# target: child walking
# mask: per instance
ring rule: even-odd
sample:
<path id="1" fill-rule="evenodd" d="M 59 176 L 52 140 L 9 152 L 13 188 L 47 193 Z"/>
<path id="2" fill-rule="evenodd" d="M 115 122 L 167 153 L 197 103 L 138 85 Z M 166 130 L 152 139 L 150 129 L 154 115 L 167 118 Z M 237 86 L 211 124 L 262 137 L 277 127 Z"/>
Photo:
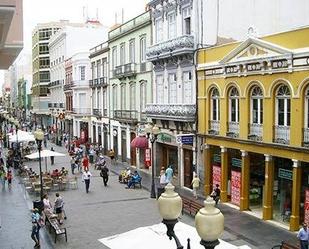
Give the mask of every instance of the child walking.
<path id="1" fill-rule="evenodd" d="M 198 189 L 200 184 L 200 180 L 197 175 L 198 174 L 194 174 L 191 185 L 192 185 L 193 189 L 193 197 L 194 195 L 195 199 L 198 199 L 197 192 Z"/>

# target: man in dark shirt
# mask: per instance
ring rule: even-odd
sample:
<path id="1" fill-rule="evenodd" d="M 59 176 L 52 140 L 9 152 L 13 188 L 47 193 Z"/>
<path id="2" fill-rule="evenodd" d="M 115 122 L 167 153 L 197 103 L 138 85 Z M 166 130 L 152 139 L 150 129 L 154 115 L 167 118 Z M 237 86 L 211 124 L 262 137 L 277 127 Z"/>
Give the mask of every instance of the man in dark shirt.
<path id="1" fill-rule="evenodd" d="M 106 187 L 107 185 L 108 180 L 109 170 L 106 166 L 105 164 L 101 170 L 100 175 L 103 179 L 104 186 Z"/>

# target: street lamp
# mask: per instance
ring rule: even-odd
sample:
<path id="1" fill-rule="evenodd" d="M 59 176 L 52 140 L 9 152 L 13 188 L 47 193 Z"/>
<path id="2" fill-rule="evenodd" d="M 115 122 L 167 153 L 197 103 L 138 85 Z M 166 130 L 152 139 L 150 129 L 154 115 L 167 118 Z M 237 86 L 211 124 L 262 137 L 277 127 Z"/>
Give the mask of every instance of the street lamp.
<path id="1" fill-rule="evenodd" d="M 151 153 L 152 158 L 151 162 L 152 174 L 151 191 L 151 198 L 156 198 L 155 184 L 154 179 L 155 172 L 154 167 L 154 144 L 157 139 L 157 137 L 160 132 L 160 131 L 159 127 L 155 125 L 153 127 L 151 124 L 147 124 L 145 128 L 145 131 L 147 135 L 147 137 L 150 141 L 151 143 L 152 155 Z"/>
<path id="2" fill-rule="evenodd" d="M 207 198 L 204 202 L 204 208 L 201 208 L 195 217 L 195 226 L 198 234 L 201 238 L 200 244 L 206 248 L 204 249 L 214 249 L 219 243 L 218 237 L 223 233 L 224 227 L 224 217 L 220 210 L 215 207 L 215 202 L 211 197 L 207 197 Z M 161 195 L 158 201 L 159 209 L 160 214 L 163 219 L 162 223 L 166 224 L 167 230 L 167 235 L 171 241 L 172 237 L 176 243 L 177 249 L 184 249 L 174 231 L 174 227 L 177 222 L 181 212 L 182 208 L 182 200 L 180 196 L 174 191 L 175 187 L 170 183 L 165 187 L 165 192 L 161 194 Z M 187 248 L 190 248 L 190 241 L 188 238 L 188 243 Z"/>
<path id="3" fill-rule="evenodd" d="M 69 132 L 68 137 L 68 152 L 70 152 L 71 140 L 71 124 L 72 116 L 67 115 L 67 118 L 69 122 L 69 130 L 68 134 Z"/>
<path id="4" fill-rule="evenodd" d="M 41 129 L 37 129 L 34 133 L 34 137 L 35 137 L 38 148 L 39 158 L 39 162 L 40 178 L 40 192 L 41 202 L 43 199 L 43 183 L 42 176 L 41 159 L 42 142 L 44 138 L 44 134 L 42 130 Z"/>

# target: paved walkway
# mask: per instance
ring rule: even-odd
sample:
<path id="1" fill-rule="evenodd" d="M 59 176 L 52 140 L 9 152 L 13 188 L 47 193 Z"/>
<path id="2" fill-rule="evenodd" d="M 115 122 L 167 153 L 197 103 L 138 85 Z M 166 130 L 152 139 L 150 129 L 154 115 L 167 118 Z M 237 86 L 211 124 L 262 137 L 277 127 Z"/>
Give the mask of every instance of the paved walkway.
<path id="1" fill-rule="evenodd" d="M 156 199 L 150 199 L 149 191 L 151 179 L 145 172 L 141 172 L 143 179 L 142 184 L 145 189 L 126 190 L 124 185 L 118 183 L 118 173 L 129 165 L 118 163 L 109 166 L 112 172 L 109 181 L 109 186 L 105 188 L 99 175 L 99 171 L 90 169 L 94 176 L 91 181 L 90 193 L 86 194 L 81 178 L 78 172 L 78 190 L 60 191 L 65 201 L 65 208 L 68 219 L 64 222 L 68 232 L 68 243 L 60 236 L 56 244 L 49 242 L 55 237 L 42 229 L 41 233 L 43 248 L 57 248 L 88 249 L 107 248 L 98 241 L 98 239 L 131 230 L 138 227 L 152 225 L 160 222 Z M 22 185 L 18 183 L 19 179 L 15 178 L 11 193 L 7 190 L 0 192 L 0 215 L 2 219 L 2 227 L 0 231 L 0 249 L 9 249 L 32 248 L 33 243 L 30 238 L 30 210 L 32 200 L 38 197 L 25 195 Z M 282 240 L 295 240 L 295 234 L 277 227 L 254 217 L 224 205 L 218 205 L 225 216 L 225 230 L 222 239 L 236 245 L 248 245 L 252 248 L 269 249 Z M 48 170 L 64 167 L 69 168 L 69 156 L 55 158 L 55 165 L 51 166 L 48 158 Z M 180 219 L 185 223 L 194 225 L 194 218 L 185 215 Z M 38 172 L 38 160 L 25 163 Z M 178 190 L 182 196 L 192 197 L 192 193 L 182 190 Z M 55 151 L 66 153 L 65 148 L 53 145 Z M 53 200 L 55 192 L 50 192 L 50 199 Z M 42 169 L 45 169 L 44 160 Z"/>

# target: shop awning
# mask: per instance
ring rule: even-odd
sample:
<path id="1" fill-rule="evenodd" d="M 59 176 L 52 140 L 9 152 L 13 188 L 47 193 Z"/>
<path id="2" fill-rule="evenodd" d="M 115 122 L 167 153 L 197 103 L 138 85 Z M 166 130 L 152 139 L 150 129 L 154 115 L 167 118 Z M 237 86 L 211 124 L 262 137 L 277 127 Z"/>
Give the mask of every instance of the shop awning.
<path id="1" fill-rule="evenodd" d="M 143 149 L 148 148 L 148 139 L 146 137 L 142 136 L 137 136 L 139 137 L 135 137 L 131 142 L 131 148 L 138 148 Z"/>

